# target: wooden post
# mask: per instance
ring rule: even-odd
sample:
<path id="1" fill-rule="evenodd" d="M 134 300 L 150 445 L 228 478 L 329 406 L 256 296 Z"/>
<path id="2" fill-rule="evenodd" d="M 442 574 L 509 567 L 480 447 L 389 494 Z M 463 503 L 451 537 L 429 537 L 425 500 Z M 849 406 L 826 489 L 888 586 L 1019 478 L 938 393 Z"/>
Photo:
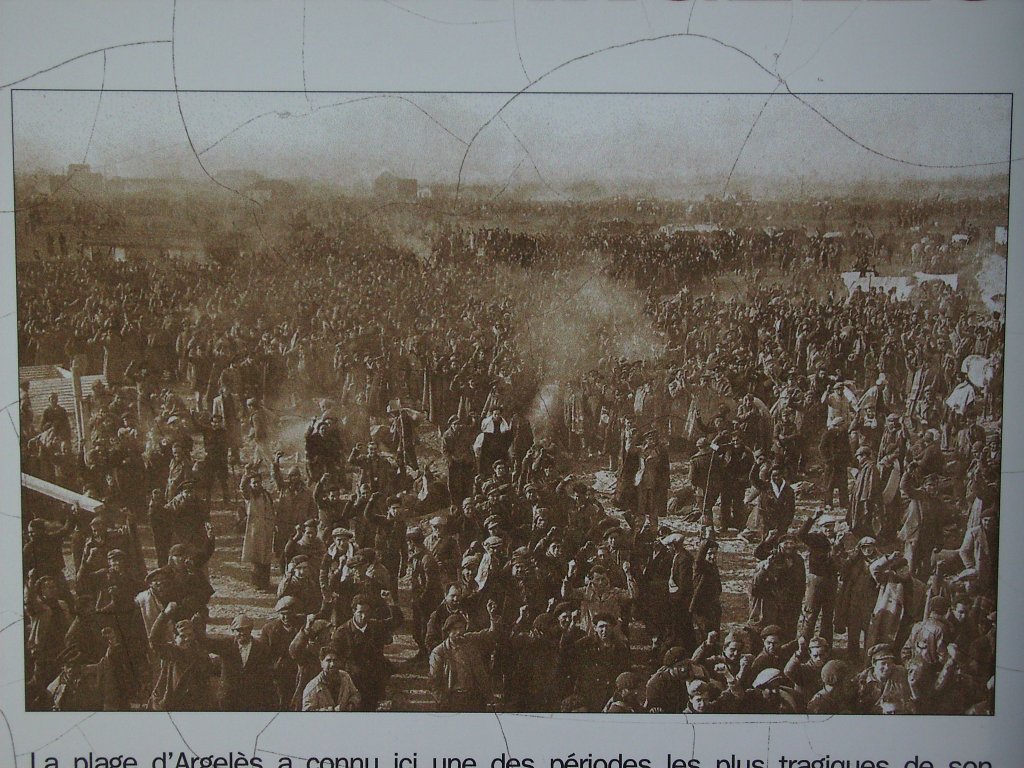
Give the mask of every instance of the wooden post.
<path id="1" fill-rule="evenodd" d="M 81 361 L 77 355 L 72 361 L 71 368 L 71 378 L 75 417 L 79 438 L 79 451 L 83 452 L 88 439 L 88 425 L 85 412 L 84 401 L 80 372 L 81 366 Z"/>

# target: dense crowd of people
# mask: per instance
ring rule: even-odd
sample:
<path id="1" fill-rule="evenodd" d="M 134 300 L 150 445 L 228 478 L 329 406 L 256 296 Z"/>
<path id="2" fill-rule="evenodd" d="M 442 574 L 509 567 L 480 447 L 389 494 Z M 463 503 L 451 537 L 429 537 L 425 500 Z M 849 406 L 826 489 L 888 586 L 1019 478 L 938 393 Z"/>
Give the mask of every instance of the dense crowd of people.
<path id="1" fill-rule="evenodd" d="M 878 257 L 877 240 L 849 240 L 842 254 L 771 233 L 529 235 L 498 229 L 444 234 L 427 260 L 397 245 L 315 229 L 294 240 L 286 257 L 269 253 L 215 266 L 149 264 L 74 256 L 38 261 L 18 269 L 21 365 L 57 365 L 104 377 L 86 394 L 79 419 L 54 397 L 38 415 L 32 408 L 32 380 L 21 384 L 23 471 L 83 495 L 77 505 L 26 496 L 25 534 L 27 702 L 33 710 L 379 710 L 393 701 L 396 634 L 410 634 L 418 653 L 403 662 L 426 676 L 439 710 L 962 714 L 992 711 L 1004 321 L 943 284 L 920 287 L 908 301 L 883 293 L 828 294 L 808 286 L 801 269 L 834 277 L 841 259 Z M 524 317 L 540 282 L 561 286 L 593 251 L 609 256 L 601 278 L 641 291 L 640 313 L 659 344 L 631 357 L 613 321 L 569 300 Z M 226 567 L 215 511 L 232 510 L 251 589 L 275 595 L 274 617 L 262 624 L 240 612 L 223 635 L 210 620 L 211 569 Z M 560 323 L 575 312 L 593 329 L 582 363 L 556 378 L 531 339 L 540 322 Z M 748 605 L 729 605 L 724 556 L 737 562 Z M 694 291 L 694 272 L 744 282 L 736 292 Z M 540 278 L 506 279 L 495 265 Z M 754 279 L 767 266 L 776 277 Z"/>

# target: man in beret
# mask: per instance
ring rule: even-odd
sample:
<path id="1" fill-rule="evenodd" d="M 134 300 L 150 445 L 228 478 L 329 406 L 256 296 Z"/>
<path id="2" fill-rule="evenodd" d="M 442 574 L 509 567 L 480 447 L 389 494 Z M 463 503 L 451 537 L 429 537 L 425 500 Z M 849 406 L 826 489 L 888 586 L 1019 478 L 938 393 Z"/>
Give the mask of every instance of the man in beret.
<path id="1" fill-rule="evenodd" d="M 823 665 L 820 674 L 820 690 L 812 696 L 808 702 L 807 709 L 808 714 L 852 714 L 855 703 L 853 699 L 854 689 L 851 682 L 846 664 L 839 660 L 830 660 Z"/>
<path id="2" fill-rule="evenodd" d="M 645 699 L 648 710 L 668 714 L 682 713 L 686 708 L 688 701 L 687 684 L 695 678 L 705 679 L 706 675 L 702 667 L 696 662 L 692 661 L 684 649 L 679 647 L 672 647 L 664 653 L 662 666 L 653 673 L 647 681 Z"/>
<path id="3" fill-rule="evenodd" d="M 762 649 L 755 657 L 751 664 L 750 673 L 754 678 L 765 669 L 773 668 L 781 670 L 792 653 L 798 648 L 798 643 L 795 639 L 785 643 L 783 635 L 783 629 L 779 626 L 774 624 L 763 627 L 760 631 L 760 637 L 762 644 Z"/>

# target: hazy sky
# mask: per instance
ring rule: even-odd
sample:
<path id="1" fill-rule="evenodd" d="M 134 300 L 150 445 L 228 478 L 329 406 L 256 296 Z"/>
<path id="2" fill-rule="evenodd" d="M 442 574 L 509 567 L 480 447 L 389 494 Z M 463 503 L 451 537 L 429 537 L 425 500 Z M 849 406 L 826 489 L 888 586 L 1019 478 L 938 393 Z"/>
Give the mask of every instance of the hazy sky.
<path id="1" fill-rule="evenodd" d="M 724 183 L 738 155 L 734 179 L 847 181 L 944 177 L 954 173 L 976 176 L 1005 172 L 1009 149 L 1010 96 L 910 96 L 868 95 L 803 97 L 850 136 L 880 152 L 915 164 L 946 165 L 1003 162 L 1002 166 L 951 170 L 922 168 L 876 156 L 850 140 L 790 95 L 570 95 L 527 93 L 516 99 L 478 135 L 464 167 L 462 181 L 519 184 L 545 181 L 555 187 L 591 179 L 609 187 L 649 179 L 683 182 L 696 176 Z M 179 98 L 191 138 L 209 172 L 249 168 L 275 177 L 306 177 L 348 185 L 366 183 L 385 170 L 428 183 L 455 182 L 469 138 L 508 100 L 509 95 L 417 94 L 398 96 L 347 94 L 185 93 Z M 108 176 L 182 175 L 202 179 L 202 173 L 190 148 L 173 92 L 15 92 L 14 97 L 16 168 L 22 172 L 86 161 Z"/>

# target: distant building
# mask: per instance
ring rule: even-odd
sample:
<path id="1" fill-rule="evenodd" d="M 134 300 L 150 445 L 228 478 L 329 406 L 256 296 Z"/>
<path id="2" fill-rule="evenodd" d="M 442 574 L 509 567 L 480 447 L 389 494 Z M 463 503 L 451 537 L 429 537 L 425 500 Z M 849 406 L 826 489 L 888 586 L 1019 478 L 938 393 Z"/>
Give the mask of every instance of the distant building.
<path id="1" fill-rule="evenodd" d="M 86 164 L 69 164 L 67 167 L 66 178 L 67 183 L 71 185 L 77 190 L 81 192 L 95 191 L 102 189 L 104 182 L 104 177 L 100 174 L 92 171 L 90 165 Z"/>
<path id="2" fill-rule="evenodd" d="M 379 197 L 402 199 L 414 199 L 418 197 L 418 183 L 416 179 L 400 178 L 389 172 L 384 172 L 373 182 L 374 194 Z"/>
<path id="3" fill-rule="evenodd" d="M 427 187 L 417 189 L 416 195 L 418 199 L 431 199 L 433 195 L 431 188 Z"/>

